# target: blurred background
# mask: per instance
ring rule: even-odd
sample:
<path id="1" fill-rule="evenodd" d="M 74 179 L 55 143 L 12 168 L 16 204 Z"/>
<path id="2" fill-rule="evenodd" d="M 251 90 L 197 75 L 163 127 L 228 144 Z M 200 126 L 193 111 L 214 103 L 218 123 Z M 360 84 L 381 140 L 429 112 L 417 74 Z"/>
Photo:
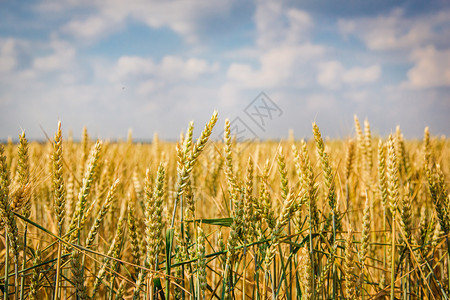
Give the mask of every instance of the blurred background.
<path id="1" fill-rule="evenodd" d="M 385 136 L 400 126 L 406 138 L 422 138 L 424 126 L 429 126 L 433 135 L 450 135 L 450 1 L 273 1 L 199 0 L 146 1 L 38 0 L 34 1 L 0 1 L 0 139 L 15 138 L 24 129 L 29 139 L 45 140 L 45 132 L 52 137 L 60 119 L 65 136 L 71 128 L 75 139 L 81 137 L 82 127 L 86 125 L 92 138 L 125 139 L 130 128 L 135 139 L 151 140 L 155 131 L 161 139 L 175 140 L 191 120 L 195 121 L 197 134 L 216 108 L 219 112 L 219 121 L 215 130 L 221 133 L 225 117 L 235 120 L 261 139 L 287 138 L 290 128 L 296 138 L 312 136 L 311 123 L 316 120 L 324 136 L 335 138 L 347 137 L 353 133 L 353 115 L 370 121 L 373 133 Z"/>

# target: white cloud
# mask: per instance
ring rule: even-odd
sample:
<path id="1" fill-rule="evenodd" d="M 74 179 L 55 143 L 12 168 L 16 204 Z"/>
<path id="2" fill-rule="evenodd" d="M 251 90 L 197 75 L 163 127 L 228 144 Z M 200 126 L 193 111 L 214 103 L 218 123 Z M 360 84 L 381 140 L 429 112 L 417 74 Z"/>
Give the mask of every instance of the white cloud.
<path id="1" fill-rule="evenodd" d="M 351 91 L 344 93 L 345 100 L 346 99 L 348 99 L 353 101 L 354 102 L 363 103 L 367 101 L 369 97 L 369 93 L 368 92 L 364 90 L 365 91 Z"/>
<path id="2" fill-rule="evenodd" d="M 74 47 L 66 42 L 54 39 L 50 43 L 50 48 L 52 49 L 53 53 L 49 55 L 36 57 L 33 61 L 32 66 L 34 70 L 39 71 L 48 71 L 65 70 L 69 69 L 73 66 L 76 54 L 76 51 Z"/>
<path id="3" fill-rule="evenodd" d="M 344 83 L 353 84 L 361 84 L 374 82 L 378 80 L 380 76 L 381 72 L 381 67 L 378 65 L 372 65 L 372 66 L 365 68 L 359 67 L 355 67 L 348 70 L 347 70 L 343 73 L 342 80 Z"/>
<path id="4" fill-rule="evenodd" d="M 446 10 L 426 14 L 422 14 L 412 17 L 406 17 L 402 9 L 396 9 L 389 14 L 375 17 L 344 20 L 339 20 L 339 29 L 343 35 L 355 35 L 363 41 L 369 49 L 379 51 L 386 51 L 402 63 L 413 63 L 406 75 L 407 79 L 398 86 L 402 88 L 428 88 L 450 86 L 450 30 L 448 26 L 450 18 L 450 11 Z M 370 78 L 369 71 L 365 77 Z M 376 75 L 374 69 L 371 75 Z M 363 74 L 355 74 L 356 77 Z"/>
<path id="5" fill-rule="evenodd" d="M 395 9 L 389 14 L 375 17 L 351 19 L 342 19 L 338 21 L 338 26 L 340 31 L 344 36 L 351 35 L 355 35 L 363 41 L 370 50 L 408 50 L 414 47 L 421 46 L 434 42 L 444 42 L 450 39 L 450 30 L 440 30 L 442 26 L 448 23 L 450 16 L 450 12 L 445 11 L 436 13 L 433 15 L 421 15 L 418 17 L 405 18 L 403 10 L 399 9 Z"/>
<path id="6" fill-rule="evenodd" d="M 142 95 L 148 95 L 156 92 L 164 88 L 165 86 L 165 84 L 161 81 L 160 81 L 152 79 L 150 80 L 146 80 L 139 84 L 139 85 L 136 91 L 138 95 L 144 96 Z"/>
<path id="7" fill-rule="evenodd" d="M 116 83 L 122 83 L 127 82 L 137 85 L 137 93 L 141 95 L 149 94 L 162 89 L 169 84 L 176 84 L 185 81 L 193 81 L 206 74 L 211 74 L 216 72 L 220 69 L 218 63 L 209 63 L 205 60 L 194 58 L 185 59 L 175 56 L 166 56 L 162 58 L 161 62 L 155 63 L 153 59 L 149 58 L 134 56 L 123 56 L 118 59 L 116 64 L 110 72 L 109 80 Z"/>
<path id="8" fill-rule="evenodd" d="M 281 2 L 267 1 L 258 1 L 257 4 L 257 8 L 254 17 L 258 36 L 256 41 L 259 47 L 273 47 L 276 42 L 280 39 L 281 34 L 285 29 L 280 19 L 280 15 L 283 13 L 282 8 Z"/>
<path id="9" fill-rule="evenodd" d="M 450 50 L 438 50 L 433 46 L 429 46 L 424 48 L 415 50 L 411 55 L 411 58 L 415 63 L 414 67 L 407 72 L 408 81 L 402 84 L 404 87 L 421 88 L 426 88 L 450 86 Z"/>
<path id="10" fill-rule="evenodd" d="M 307 40 L 309 36 L 309 30 L 312 28 L 313 24 L 312 20 L 308 13 L 297 9 L 286 9 L 280 1 L 258 1 L 254 18 L 257 31 L 257 45 L 261 48 L 271 48 L 280 43 L 294 45 Z"/>
<path id="11" fill-rule="evenodd" d="M 284 7 L 280 1 L 257 1 L 257 6 L 254 17 L 256 28 L 256 49 L 244 48 L 246 55 L 259 63 L 259 67 L 249 63 L 232 63 L 228 69 L 227 74 L 229 81 L 223 89 L 225 91 L 233 91 L 233 95 L 237 94 L 239 89 L 268 88 L 276 88 L 296 86 L 296 87 L 308 85 L 309 77 L 304 75 L 311 69 L 311 63 L 325 53 L 325 47 L 311 43 L 309 39 L 309 33 L 313 26 L 312 19 L 308 13 L 297 9 Z M 235 85 L 233 89 L 230 85 Z"/>
<path id="12" fill-rule="evenodd" d="M 244 87 L 249 88 L 261 88 L 280 87 L 292 85 L 293 83 L 297 86 L 303 83 L 295 80 L 303 73 L 299 71 L 301 65 L 307 65 L 308 62 L 321 56 L 325 51 L 322 46 L 310 44 L 303 44 L 296 46 L 291 46 L 287 45 L 276 47 L 263 53 L 259 58 L 260 68 L 255 70 L 248 64 L 244 64 L 234 63 L 230 65 L 226 76 L 231 80 L 237 82 Z"/>
<path id="13" fill-rule="evenodd" d="M 302 41 L 306 41 L 309 37 L 309 33 L 311 28 L 313 27 L 313 23 L 312 19 L 309 14 L 303 11 L 296 9 L 288 9 L 286 14 L 289 21 L 290 28 L 287 32 L 286 37 L 286 41 L 291 44 L 295 44 Z"/>
<path id="14" fill-rule="evenodd" d="M 216 63 L 210 64 L 205 60 L 194 58 L 190 58 L 184 61 L 182 58 L 174 56 L 165 56 L 162 61 L 159 67 L 160 76 L 170 81 L 177 80 L 192 80 L 197 78 L 203 74 L 215 72 L 219 69 L 219 65 Z"/>
<path id="15" fill-rule="evenodd" d="M 12 70 L 16 67 L 17 63 L 16 52 L 16 40 L 12 38 L 9 38 L 4 40 L 0 40 L 0 72 L 8 72 Z"/>
<path id="16" fill-rule="evenodd" d="M 88 0 L 61 0 L 57 1 L 51 0 L 42 0 L 44 1 L 40 1 L 34 6 L 35 10 L 41 13 L 52 13 L 61 14 L 68 10 L 69 9 L 82 6 L 85 7 L 93 7 L 95 2 L 96 1 Z"/>
<path id="17" fill-rule="evenodd" d="M 116 20 L 110 19 L 104 16 L 91 16 L 86 19 L 82 20 L 78 20 L 78 19 L 70 21 L 61 28 L 61 32 L 66 33 L 72 35 L 77 38 L 81 39 L 85 39 L 92 40 L 97 38 L 114 30 L 115 26 L 116 28 L 120 22 L 120 20 Z"/>
<path id="18" fill-rule="evenodd" d="M 235 0 L 184 0 L 162 1 L 133 0 L 125 2 L 121 0 L 101 1 L 88 2 L 82 1 L 77 5 L 75 1 L 69 0 L 58 6 L 49 4 L 39 6 L 40 11 L 57 11 L 64 12 L 64 8 L 82 7 L 89 7 L 97 12 L 85 18 L 81 19 L 71 19 L 61 30 L 61 32 L 70 34 L 77 38 L 91 40 L 100 37 L 116 30 L 127 20 L 131 19 L 145 24 L 152 28 L 156 28 L 167 27 L 179 34 L 187 41 L 191 43 L 195 43 L 199 41 L 198 36 L 203 21 L 210 19 L 214 16 L 225 16 L 229 14 L 231 9 L 234 4 Z"/>
<path id="19" fill-rule="evenodd" d="M 307 105 L 309 110 L 317 113 L 323 110 L 328 110 L 332 109 L 335 105 L 336 103 L 336 99 L 333 95 L 320 93 L 321 94 L 312 94 L 307 97 Z"/>
<path id="20" fill-rule="evenodd" d="M 223 1 L 221 0 L 215 0 L 211 1 L 207 0 L 195 0 L 155 1 L 150 6 L 146 0 L 136 1 L 129 7 L 129 14 L 136 19 L 144 22 L 152 28 L 157 28 L 166 26 L 183 36 L 189 42 L 194 43 L 198 41 L 198 30 L 202 21 L 213 16 L 223 16 L 229 13 L 234 1 L 230 0 Z M 125 7 L 125 11 L 128 9 Z"/>
<path id="21" fill-rule="evenodd" d="M 226 73 L 227 81 L 220 87 L 218 95 L 223 107 L 230 109 L 239 104 L 239 99 L 248 99 L 249 94 L 253 94 L 255 89 L 269 91 L 273 96 L 282 91 L 309 87 L 315 85 L 314 76 L 316 62 L 323 57 L 326 52 L 326 47 L 311 42 L 310 35 L 314 25 L 312 18 L 307 12 L 297 9 L 288 7 L 280 1 L 256 1 L 256 10 L 253 17 L 256 28 L 255 37 L 255 44 L 254 48 L 247 46 L 227 53 L 227 57 L 235 61 L 229 65 Z"/>
<path id="22" fill-rule="evenodd" d="M 130 77 L 142 75 L 146 75 L 150 74 L 155 71 L 156 66 L 151 58 L 146 58 L 134 56 L 123 56 L 118 59 L 114 70 L 110 76 L 111 80 L 116 81 L 122 81 Z"/>
<path id="23" fill-rule="evenodd" d="M 323 62 L 318 65 L 319 71 L 317 78 L 317 82 L 322 86 L 331 89 L 336 89 L 340 87 L 341 83 L 341 76 L 344 71 L 344 69 L 341 63 L 337 61 L 331 61 L 327 62 Z"/>
<path id="24" fill-rule="evenodd" d="M 354 85 L 370 83 L 377 81 L 379 79 L 381 72 L 381 67 L 378 65 L 373 65 L 365 68 L 361 67 L 354 67 L 349 69 L 345 69 L 343 65 L 338 61 L 329 61 L 327 62 L 323 62 L 318 64 L 319 72 L 317 76 L 317 81 L 320 85 L 329 89 L 338 89 L 344 84 Z"/>
<path id="25" fill-rule="evenodd" d="M 220 100 L 220 103 L 222 107 L 227 108 L 233 107 L 238 103 L 239 95 L 239 90 L 235 84 L 230 83 L 226 83 L 220 87 L 218 95 Z"/>

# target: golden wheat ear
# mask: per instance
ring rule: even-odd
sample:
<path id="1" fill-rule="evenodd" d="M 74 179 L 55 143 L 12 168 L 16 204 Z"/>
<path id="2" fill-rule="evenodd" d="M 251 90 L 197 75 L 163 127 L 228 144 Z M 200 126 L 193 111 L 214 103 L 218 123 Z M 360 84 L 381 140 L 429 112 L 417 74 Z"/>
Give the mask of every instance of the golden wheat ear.
<path id="1" fill-rule="evenodd" d="M 0 145 L 0 215 L 3 222 L 4 228 L 6 231 L 6 236 L 8 237 L 6 243 L 9 243 L 13 255 L 13 259 L 14 263 L 17 263 L 19 258 L 19 243 L 18 239 L 19 237 L 18 228 L 16 222 L 16 218 L 9 204 L 9 185 L 10 183 L 9 178 L 9 174 L 6 162 L 6 158 L 4 155 L 4 149 L 2 145 Z"/>
<path id="2" fill-rule="evenodd" d="M 354 254 L 353 239 L 353 232 L 350 225 L 345 242 L 345 246 L 344 269 L 344 275 L 346 291 L 346 295 L 347 299 L 356 299 L 356 291 L 355 268 Z"/>
<path id="3" fill-rule="evenodd" d="M 158 168 L 155 186 L 152 193 L 148 188 L 149 172 L 147 169 L 146 184 L 146 203 L 145 220 L 146 228 L 145 235 L 147 244 L 146 263 L 151 270 L 155 270 L 158 257 L 158 253 L 162 244 L 162 234 L 164 224 L 162 220 L 163 198 L 165 192 L 164 187 L 165 171 L 164 167 L 161 163 Z"/>
<path id="4" fill-rule="evenodd" d="M 300 263 L 301 285 L 303 289 L 301 293 L 305 295 L 305 299 L 312 299 L 313 290 L 313 286 L 312 283 L 315 279 L 314 278 L 314 272 L 312 268 L 311 261 L 310 253 L 309 252 L 306 248 L 302 248 L 300 251 Z"/>

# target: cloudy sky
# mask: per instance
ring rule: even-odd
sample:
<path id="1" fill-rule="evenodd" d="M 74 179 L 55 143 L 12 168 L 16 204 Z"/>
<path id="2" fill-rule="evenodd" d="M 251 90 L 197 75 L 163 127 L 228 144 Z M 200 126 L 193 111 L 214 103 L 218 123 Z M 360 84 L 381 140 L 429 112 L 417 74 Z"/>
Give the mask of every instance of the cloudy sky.
<path id="1" fill-rule="evenodd" d="M 345 1 L 341 0 L 327 1 L 304 0 L 300 1 L 177 0 L 165 1 L 131 0 L 52 0 L 20 1 L 2 0 L 0 6 L 0 138 L 17 137 L 23 128 L 31 139 L 44 139 L 44 131 L 52 136 L 60 119 L 65 133 L 71 128 L 76 139 L 85 125 L 93 138 L 124 138 L 131 127 L 135 138 L 151 139 L 155 130 L 162 139 L 175 139 L 193 119 L 198 132 L 216 108 L 219 112 L 218 133 L 222 130 L 224 119 L 229 117 L 260 138 L 284 138 L 292 128 L 296 137 L 311 136 L 311 122 L 317 121 L 324 136 L 345 137 L 353 133 L 353 115 L 369 120 L 375 134 L 387 135 L 399 124 L 407 137 L 421 137 L 425 126 L 429 126 L 434 135 L 450 134 L 450 1 Z"/>

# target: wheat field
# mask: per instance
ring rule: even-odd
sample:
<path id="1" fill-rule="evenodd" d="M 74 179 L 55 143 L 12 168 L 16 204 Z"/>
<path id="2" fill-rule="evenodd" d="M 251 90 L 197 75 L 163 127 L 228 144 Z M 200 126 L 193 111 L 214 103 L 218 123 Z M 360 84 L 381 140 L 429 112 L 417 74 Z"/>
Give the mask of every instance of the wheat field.
<path id="1" fill-rule="evenodd" d="M 215 112 L 198 137 L 193 137 L 194 124 L 190 123 L 177 143 L 165 142 L 154 137 L 152 143 L 134 143 L 130 132 L 127 142 L 91 141 L 86 127 L 80 142 L 74 142 L 73 137 L 62 135 L 61 123 L 55 124 L 55 135 L 45 143 L 29 142 L 23 132 L 17 144 L 10 142 L 0 146 L 0 214 L 1 218 L 0 267 L 1 296 L 5 299 L 447 299 L 450 295 L 450 200 L 448 192 L 450 169 L 449 139 L 433 136 L 426 127 L 423 140 L 405 140 L 399 128 L 387 137 L 373 137 L 368 120 L 362 126 L 356 116 L 353 137 L 337 140 L 324 140 L 317 124 L 312 125 L 313 139 L 238 143 L 230 131 L 230 123 L 216 124 L 218 116 Z M 223 141 L 209 141 L 213 128 L 224 125 Z"/>

